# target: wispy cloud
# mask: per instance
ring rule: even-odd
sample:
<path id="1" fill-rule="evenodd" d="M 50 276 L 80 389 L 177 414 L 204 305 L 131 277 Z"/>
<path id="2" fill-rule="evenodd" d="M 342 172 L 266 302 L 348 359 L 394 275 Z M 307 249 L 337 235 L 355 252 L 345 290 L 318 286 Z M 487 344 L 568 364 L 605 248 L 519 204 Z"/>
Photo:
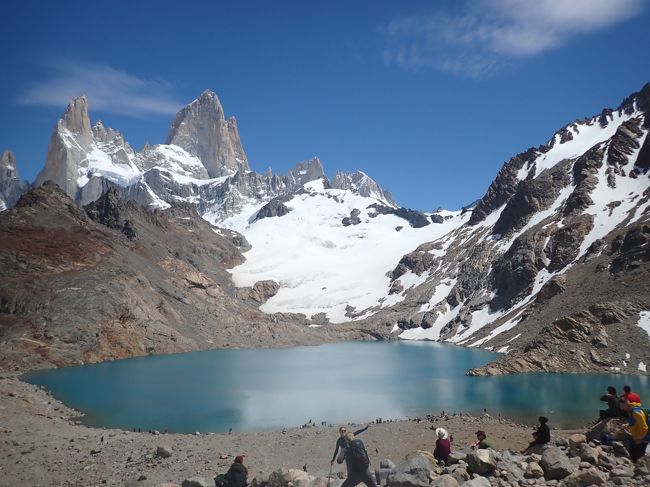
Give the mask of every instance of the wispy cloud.
<path id="1" fill-rule="evenodd" d="M 64 107 L 72 98 L 81 94 L 86 94 L 92 109 L 117 114 L 135 117 L 141 117 L 173 114 L 183 105 L 174 98 L 172 87 L 167 81 L 159 79 L 146 79 L 106 65 L 62 62 L 46 66 L 48 72 L 44 80 L 33 84 L 17 98 L 18 103 L 27 105 Z"/>
<path id="2" fill-rule="evenodd" d="M 463 2 L 454 12 L 438 11 L 427 16 L 400 17 L 380 27 L 389 46 L 384 50 L 384 62 L 409 69 L 434 68 L 448 72 L 476 77 L 486 76 L 507 64 L 563 46 L 574 37 L 591 33 L 629 19 L 639 14 L 645 8 L 646 0 L 476 0 Z"/>

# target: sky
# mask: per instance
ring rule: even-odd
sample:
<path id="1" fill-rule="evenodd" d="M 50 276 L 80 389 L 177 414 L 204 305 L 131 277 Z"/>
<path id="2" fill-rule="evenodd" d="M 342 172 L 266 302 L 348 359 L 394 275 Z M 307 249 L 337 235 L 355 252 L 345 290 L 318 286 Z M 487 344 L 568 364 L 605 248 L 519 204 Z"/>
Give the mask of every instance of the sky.
<path id="1" fill-rule="evenodd" d="M 227 115 L 236 116 L 241 137 L 252 170 L 281 173 L 314 156 L 319 156 L 329 177 L 337 171 L 363 171 L 392 192 L 399 205 L 422 210 L 457 209 L 481 197 L 503 163 L 525 149 L 545 143 L 557 129 L 576 119 L 598 114 L 604 107 L 614 107 L 650 80 L 650 0 L 404 0 L 260 1 L 92 2 L 83 1 L 0 3 L 0 43 L 0 150 L 12 149 L 22 178 L 33 181 L 43 165 L 52 129 L 71 98 L 82 93 L 88 95 L 91 120 L 119 129 L 135 150 L 147 143 L 164 143 L 174 113 L 209 88 L 218 94 Z"/>

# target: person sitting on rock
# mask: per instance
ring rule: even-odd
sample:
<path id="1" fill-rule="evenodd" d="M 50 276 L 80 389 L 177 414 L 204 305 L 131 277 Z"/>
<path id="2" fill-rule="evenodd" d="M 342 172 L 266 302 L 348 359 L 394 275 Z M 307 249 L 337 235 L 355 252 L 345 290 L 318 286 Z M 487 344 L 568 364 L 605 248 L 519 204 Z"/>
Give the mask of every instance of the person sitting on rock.
<path id="1" fill-rule="evenodd" d="M 243 455 L 239 455 L 235 457 L 233 464 L 230 467 L 224 478 L 224 485 L 228 487 L 247 487 L 247 480 L 248 470 L 243 464 Z"/>
<path id="2" fill-rule="evenodd" d="M 544 445 L 550 442 L 550 430 L 547 424 L 548 418 L 544 416 L 539 416 L 538 420 L 540 424 L 536 431 L 533 434 L 533 440 L 526 449 L 522 451 L 522 455 L 523 454 L 527 453 L 529 449 L 537 445 Z"/>
<path id="3" fill-rule="evenodd" d="M 471 447 L 473 449 L 496 449 L 496 448 L 492 440 L 488 439 L 486 433 L 482 430 L 478 430 L 475 434 L 478 440 L 472 444 Z"/>
<path id="4" fill-rule="evenodd" d="M 623 386 L 624 394 L 620 397 L 624 399 L 629 403 L 640 403 L 641 401 L 640 396 L 637 394 L 631 391 L 631 387 L 628 385 Z"/>
<path id="5" fill-rule="evenodd" d="M 355 438 L 353 433 L 347 432 L 345 436 L 346 446 L 344 455 L 348 471 L 348 475 L 345 481 L 343 482 L 342 487 L 354 487 L 360 483 L 364 483 L 368 487 L 377 487 L 374 475 L 370 469 L 370 461 L 365 446 L 361 440 Z"/>
<path id="6" fill-rule="evenodd" d="M 628 429 L 632 439 L 628 449 L 632 461 L 636 463 L 637 460 L 645 455 L 647 445 L 650 440 L 650 433 L 645 412 L 642 410 L 640 402 L 627 402 L 629 401 L 621 397 L 620 404 L 620 409 L 628 414 Z"/>
<path id="7" fill-rule="evenodd" d="M 608 408 L 605 410 L 600 410 L 599 421 L 603 419 L 608 418 L 617 417 L 623 415 L 623 414 L 619 406 L 619 399 L 616 390 L 612 385 L 607 388 L 607 394 L 601 396 L 600 401 L 606 402 L 608 404 Z"/>
<path id="8" fill-rule="evenodd" d="M 435 430 L 437 437 L 434 453 L 434 457 L 436 460 L 444 462 L 445 465 L 448 465 L 448 459 L 451 452 L 451 443 L 448 432 L 443 428 L 438 428 Z"/>
<path id="9" fill-rule="evenodd" d="M 336 442 L 334 453 L 331 462 L 330 462 L 332 466 L 337 458 L 337 454 L 340 449 L 341 453 L 337 461 L 339 464 L 343 462 L 344 456 L 344 450 L 346 447 L 346 442 L 345 437 L 347 433 L 346 427 L 342 426 L 339 429 L 339 437 Z M 367 426 L 358 430 L 353 433 L 355 436 L 367 430 L 370 426 Z"/>

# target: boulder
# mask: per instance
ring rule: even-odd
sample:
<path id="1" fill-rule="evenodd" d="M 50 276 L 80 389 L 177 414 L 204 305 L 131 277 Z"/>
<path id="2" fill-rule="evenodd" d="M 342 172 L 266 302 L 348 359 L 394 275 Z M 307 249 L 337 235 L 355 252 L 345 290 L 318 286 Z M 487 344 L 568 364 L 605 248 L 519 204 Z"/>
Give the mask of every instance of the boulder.
<path id="1" fill-rule="evenodd" d="M 461 450 L 457 450 L 451 452 L 448 459 L 448 464 L 451 465 L 459 463 L 461 461 L 465 461 L 468 453 L 470 453 Z"/>
<path id="2" fill-rule="evenodd" d="M 388 487 L 428 487 L 431 482 L 430 476 L 425 471 L 418 471 L 412 474 L 402 472 L 390 474 L 388 477 L 387 483 Z"/>
<path id="3" fill-rule="evenodd" d="M 493 451 L 488 449 L 477 449 L 466 456 L 466 461 L 471 472 L 482 475 L 495 471 L 497 462 Z"/>
<path id="4" fill-rule="evenodd" d="M 451 474 L 458 482 L 460 484 L 470 479 L 471 477 L 465 467 L 457 467 L 459 468 L 455 468 Z"/>
<path id="5" fill-rule="evenodd" d="M 578 450 L 578 455 L 583 462 L 587 462 L 595 466 L 598 462 L 599 454 L 600 453 L 598 448 L 594 448 L 585 443 L 582 443 Z"/>
<path id="6" fill-rule="evenodd" d="M 288 487 L 290 483 L 295 486 L 298 483 L 304 485 L 306 485 L 313 481 L 314 477 L 309 475 L 302 470 L 281 468 L 271 473 L 267 483 L 267 487 Z"/>
<path id="7" fill-rule="evenodd" d="M 578 487 L 593 486 L 606 485 L 607 481 L 607 475 L 599 470 L 595 467 L 590 468 L 573 473 L 562 480 L 558 485 L 561 487 Z"/>
<path id="8" fill-rule="evenodd" d="M 444 474 L 431 482 L 430 487 L 459 487 L 460 484 L 458 482 L 454 477 L 448 474 Z"/>
<path id="9" fill-rule="evenodd" d="M 549 447 L 543 452 L 540 464 L 547 480 L 560 480 L 568 476 L 574 472 L 575 468 L 565 453 L 561 451 L 558 447 Z"/>
<path id="10" fill-rule="evenodd" d="M 172 456 L 173 451 L 172 447 L 166 445 L 162 445 L 157 447 L 155 456 L 161 458 L 168 458 Z"/>
<path id="11" fill-rule="evenodd" d="M 396 464 L 389 459 L 384 459 L 380 461 L 380 468 L 385 469 L 394 469 L 396 468 Z"/>
<path id="12" fill-rule="evenodd" d="M 569 437 L 569 444 L 570 448 L 578 448 L 584 443 L 586 443 L 587 439 L 586 435 L 582 434 L 574 434 Z"/>
<path id="13" fill-rule="evenodd" d="M 539 478 L 544 477 L 544 471 L 540 465 L 536 462 L 532 462 L 527 464 L 524 474 L 525 478 L 531 478 L 535 479 Z"/>
<path id="14" fill-rule="evenodd" d="M 461 487 L 491 487 L 491 483 L 490 482 L 487 478 L 479 476 L 467 481 L 462 484 L 461 483 Z"/>
<path id="15" fill-rule="evenodd" d="M 631 477 L 634 475 L 634 471 L 630 468 L 625 467 L 621 466 L 618 466 L 613 469 L 610 472 L 611 477 Z"/>
<path id="16" fill-rule="evenodd" d="M 187 479 L 182 482 L 181 487 L 213 487 L 214 483 L 213 481 L 209 481 L 202 477 L 192 477 L 194 478 Z"/>
<path id="17" fill-rule="evenodd" d="M 586 437 L 588 441 L 596 440 L 600 441 L 604 434 L 610 435 L 615 441 L 625 441 L 629 436 L 624 427 L 627 423 L 626 418 L 610 418 L 599 422 L 586 432 Z"/>
<path id="18" fill-rule="evenodd" d="M 629 458 L 629 453 L 627 449 L 623 443 L 619 441 L 613 441 L 611 447 L 612 445 L 612 450 L 614 454 L 616 457 Z"/>
<path id="19" fill-rule="evenodd" d="M 650 475 L 650 456 L 646 455 L 638 460 L 635 466 L 635 474 L 639 476 L 645 476 Z"/>
<path id="20" fill-rule="evenodd" d="M 394 474 L 394 469 L 388 468 L 378 468 L 380 469 L 375 469 L 375 477 L 378 484 L 379 485 L 383 485 L 387 484 L 388 478 L 393 472 Z"/>

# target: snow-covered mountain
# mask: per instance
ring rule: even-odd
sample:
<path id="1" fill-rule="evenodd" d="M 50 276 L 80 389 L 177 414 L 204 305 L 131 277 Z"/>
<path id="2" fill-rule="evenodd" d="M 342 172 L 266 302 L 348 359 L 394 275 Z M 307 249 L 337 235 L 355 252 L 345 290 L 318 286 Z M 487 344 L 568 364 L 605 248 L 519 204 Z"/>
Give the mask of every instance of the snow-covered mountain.
<path id="1" fill-rule="evenodd" d="M 476 373 L 528 370 L 577 370 L 584 368 L 643 370 L 650 357 L 648 335 L 641 327 L 643 312 L 650 309 L 650 295 L 648 265 L 650 258 L 650 138 L 650 84 L 641 91 L 627 98 L 617 110 L 605 110 L 598 116 L 572 123 L 557 132 L 548 143 L 519 154 L 506 163 L 472 212 L 467 223 L 407 254 L 393 272 L 393 283 L 401 281 L 404 271 L 417 273 L 423 283 L 407 291 L 400 310 L 400 338 L 442 340 L 467 346 L 478 346 L 509 354 L 498 367 Z M 623 351 L 623 342 L 630 341 L 643 346 L 628 345 Z M 574 351 L 567 353 L 567 343 Z"/>
<path id="2" fill-rule="evenodd" d="M 86 96 L 81 96 L 72 100 L 53 130 L 44 169 L 37 176 L 36 185 L 40 185 L 49 180 L 55 181 L 71 198 L 84 205 L 95 200 L 110 187 L 116 187 L 123 197 L 152 208 L 166 208 L 176 203 L 187 202 L 196 204 L 200 213 L 215 222 L 236 214 L 249 205 L 264 204 L 277 196 L 289 194 L 300 189 L 303 184 L 324 177 L 324 170 L 318 157 L 300 163 L 285 174 L 276 175 L 269 171 L 262 175 L 250 170 L 234 117 L 226 119 L 219 98 L 212 91 L 206 91 L 199 97 L 177 113 L 173 121 L 165 144 L 147 145 L 139 152 L 134 151 L 118 130 L 105 127 L 100 120 L 91 126 Z M 396 206 L 390 194 L 365 174 L 359 172 L 351 174 L 337 173 L 332 185 L 371 197 L 388 206 Z"/>
<path id="3" fill-rule="evenodd" d="M 242 233 L 251 245 L 243 263 L 230 270 L 236 286 L 254 286 L 263 281 L 275 291 L 260 309 L 268 313 L 302 313 L 313 326 L 351 321 L 378 336 L 447 341 L 465 346 L 483 347 L 507 354 L 499 363 L 474 373 L 497 373 L 526 370 L 643 370 L 650 359 L 648 334 L 643 327 L 650 313 L 650 84 L 612 110 L 566 125 L 545 144 L 520 153 L 505 163 L 483 197 L 462 211 L 425 213 L 398 207 L 391 194 L 362 172 L 338 174 L 329 182 L 318 157 L 301 163 L 285 174 L 251 172 L 234 118 L 226 119 L 217 95 L 208 91 L 179 112 L 174 120 L 166 143 L 133 150 L 119 132 L 97 123 L 91 127 L 86 97 L 73 99 L 54 129 L 45 166 L 36 184 L 52 179 L 79 203 L 89 203 L 112 187 L 124 198 L 152 208 L 165 208 L 178 203 L 194 203 L 200 215 L 213 225 Z"/>

